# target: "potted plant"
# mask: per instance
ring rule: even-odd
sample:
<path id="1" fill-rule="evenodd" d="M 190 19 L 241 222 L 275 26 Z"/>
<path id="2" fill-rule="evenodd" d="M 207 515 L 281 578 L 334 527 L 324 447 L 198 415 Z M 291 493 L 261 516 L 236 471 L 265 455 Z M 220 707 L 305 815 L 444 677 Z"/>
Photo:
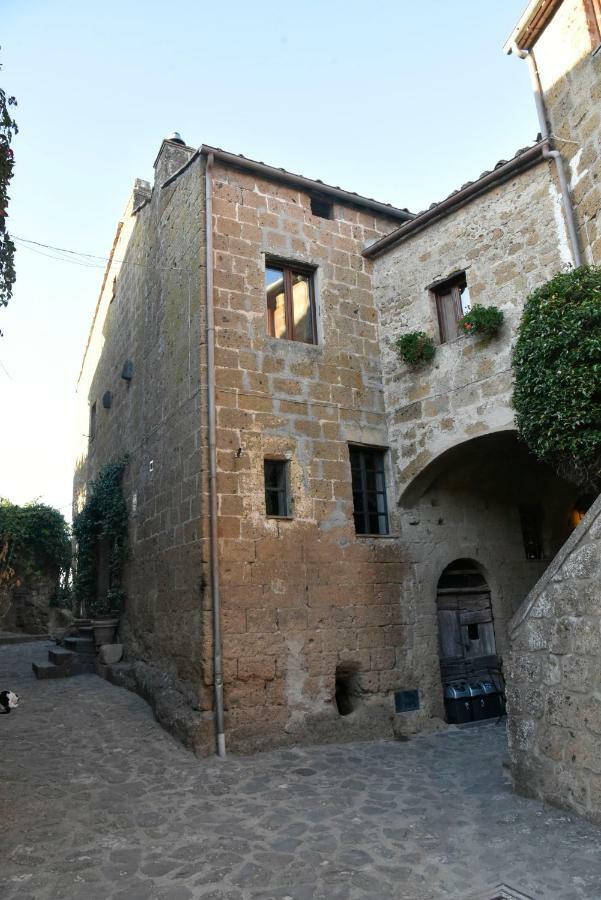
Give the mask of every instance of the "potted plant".
<path id="1" fill-rule="evenodd" d="M 97 599 L 91 603 L 92 618 L 91 623 L 96 649 L 105 644 L 113 643 L 120 619 L 120 614 L 123 606 L 124 594 L 120 589 L 113 588 L 108 590 L 105 596 Z"/>
<path id="2" fill-rule="evenodd" d="M 504 318 L 503 312 L 495 306 L 484 306 L 480 304 L 475 304 L 469 312 L 460 319 L 459 324 L 463 333 L 468 335 L 481 334 L 490 337 L 494 336 L 502 326 Z"/>
<path id="3" fill-rule="evenodd" d="M 422 331 L 405 333 L 395 343 L 396 350 L 403 361 L 408 365 L 414 367 L 432 360 L 435 354 L 436 347 L 431 337 Z"/>

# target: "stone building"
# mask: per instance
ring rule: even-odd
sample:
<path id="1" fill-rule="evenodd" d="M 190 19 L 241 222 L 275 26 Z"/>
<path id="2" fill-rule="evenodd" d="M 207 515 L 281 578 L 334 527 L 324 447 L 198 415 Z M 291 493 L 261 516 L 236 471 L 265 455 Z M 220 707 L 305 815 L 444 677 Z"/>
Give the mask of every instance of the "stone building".
<path id="1" fill-rule="evenodd" d="M 155 165 L 154 186 L 138 180 L 114 241 L 78 382 L 80 447 L 75 474 L 75 507 L 102 464 L 129 453 L 124 488 L 130 512 L 131 559 L 126 572 L 127 601 L 122 626 L 130 667 L 114 674 L 150 698 L 158 717 L 201 753 L 214 749 L 216 720 L 220 748 L 253 749 L 287 743 L 409 733 L 444 723 L 444 683 L 463 673 L 500 681 L 509 620 L 569 535 L 578 493 L 529 456 L 516 437 L 511 406 L 510 348 L 526 295 L 564 266 L 601 260 L 598 213 L 598 114 L 583 98 L 598 97 L 598 59 L 589 60 L 596 0 L 533 3 L 509 45 L 517 53 L 543 10 L 543 42 L 555 27 L 589 40 L 585 54 L 572 47 L 563 75 L 539 65 L 549 112 L 541 110 L 541 138 L 418 216 L 212 147 L 193 149 L 175 135 L 162 143 Z M 492 340 L 459 334 L 457 322 L 469 302 L 500 307 L 506 324 Z M 402 333 L 425 330 L 438 344 L 434 362 L 413 370 L 400 361 L 393 344 Z M 570 151 L 555 156 L 559 130 Z"/>

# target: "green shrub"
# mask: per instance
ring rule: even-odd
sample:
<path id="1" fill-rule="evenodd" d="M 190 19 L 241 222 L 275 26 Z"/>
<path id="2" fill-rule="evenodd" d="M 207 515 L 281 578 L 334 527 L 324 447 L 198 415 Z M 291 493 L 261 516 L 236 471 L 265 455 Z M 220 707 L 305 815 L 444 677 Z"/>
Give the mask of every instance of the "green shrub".
<path id="1" fill-rule="evenodd" d="M 0 584 L 12 577 L 22 580 L 41 574 L 56 574 L 57 578 L 67 579 L 71 564 L 71 548 L 70 529 L 61 513 L 56 509 L 42 503 L 34 502 L 22 506 L 16 505 L 5 499 L 0 498 Z"/>
<path id="2" fill-rule="evenodd" d="M 463 316 L 459 323 L 462 330 L 465 334 L 481 334 L 489 336 L 494 336 L 503 324 L 504 316 L 503 312 L 495 306 L 484 306 L 477 303 L 467 314 Z"/>
<path id="3" fill-rule="evenodd" d="M 396 348 L 399 355 L 404 362 L 411 366 L 415 366 L 432 360 L 435 354 L 436 348 L 432 338 L 422 331 L 406 333 L 398 339 L 395 343 Z"/>
<path id="4" fill-rule="evenodd" d="M 573 271 L 557 274 L 551 281 L 534 291 L 527 299 L 513 352 L 515 379 L 513 401 L 518 429 L 532 451 L 541 459 L 552 465 L 560 475 L 588 490 L 598 491 L 601 487 L 601 267 L 582 267 Z"/>
<path id="5" fill-rule="evenodd" d="M 98 475 L 90 484 L 86 501 L 82 511 L 74 518 L 73 529 L 76 545 L 73 590 L 78 609 L 85 615 L 100 617 L 120 612 L 124 599 L 121 583 L 123 565 L 128 556 L 127 537 L 128 513 L 121 486 L 122 477 L 127 461 L 125 457 L 120 461 L 103 466 Z M 106 564 L 108 568 L 108 590 L 106 596 L 98 596 L 98 568 L 102 544 L 106 551 Z"/>

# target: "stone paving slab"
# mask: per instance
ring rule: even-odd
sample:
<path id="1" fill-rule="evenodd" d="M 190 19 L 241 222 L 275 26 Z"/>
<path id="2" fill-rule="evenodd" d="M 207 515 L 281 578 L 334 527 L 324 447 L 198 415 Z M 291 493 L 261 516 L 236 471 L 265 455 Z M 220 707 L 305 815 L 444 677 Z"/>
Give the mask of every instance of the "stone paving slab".
<path id="1" fill-rule="evenodd" d="M 22 706 L 0 720 L 0 900 L 353 900 L 438 900 L 442 898 L 492 898 L 489 886 L 503 882 L 539 900 L 601 900 L 601 831 L 574 816 L 513 795 L 501 767 L 506 744 L 503 727 L 490 724 L 445 732 L 405 742 L 372 742 L 277 751 L 246 758 L 197 760 L 156 724 L 145 701 L 90 674 L 60 681 L 36 682 L 30 671 L 31 661 L 43 659 L 49 644 L 0 646 L 0 689 L 9 687 L 21 694 Z"/>

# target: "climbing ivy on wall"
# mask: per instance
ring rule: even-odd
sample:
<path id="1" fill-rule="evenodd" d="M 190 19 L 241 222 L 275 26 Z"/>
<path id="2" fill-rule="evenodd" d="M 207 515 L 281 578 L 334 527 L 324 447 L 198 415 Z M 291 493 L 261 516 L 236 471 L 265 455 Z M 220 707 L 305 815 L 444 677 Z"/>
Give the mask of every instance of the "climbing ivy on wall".
<path id="1" fill-rule="evenodd" d="M 529 296 L 526 302 L 513 353 L 515 380 L 513 399 L 518 429 L 532 451 L 541 459 L 551 464 L 560 475 L 588 490 L 597 491 L 601 488 L 601 267 L 582 267 L 573 271 L 560 273 Z"/>
<path id="2" fill-rule="evenodd" d="M 15 246 L 6 228 L 7 207 L 9 198 L 8 193 L 8 187 L 13 175 L 14 159 L 11 143 L 13 136 L 19 132 L 16 122 L 13 118 L 11 108 L 17 104 L 14 97 L 6 95 L 5 91 L 0 88 L 0 307 L 7 305 L 11 297 L 15 277 L 14 258 Z"/>
<path id="3" fill-rule="evenodd" d="M 21 506 L 13 504 L 6 499 L 0 499 L 0 586 L 23 581 L 41 574 L 54 574 L 64 582 L 67 580 L 71 564 L 71 538 L 69 526 L 59 511 L 47 505 L 35 502 Z"/>
<path id="4" fill-rule="evenodd" d="M 122 569 L 128 554 L 127 534 L 128 522 L 128 513 L 122 490 L 122 478 L 127 462 L 127 456 L 120 460 L 103 466 L 97 477 L 90 483 L 84 508 L 74 517 L 73 530 L 76 546 L 74 573 L 74 594 L 77 605 L 88 615 L 100 616 L 114 614 L 121 610 L 124 598 L 122 587 Z M 104 596 L 98 596 L 98 569 L 100 548 L 103 543 L 106 549 L 106 563 L 108 567 L 108 593 Z"/>

